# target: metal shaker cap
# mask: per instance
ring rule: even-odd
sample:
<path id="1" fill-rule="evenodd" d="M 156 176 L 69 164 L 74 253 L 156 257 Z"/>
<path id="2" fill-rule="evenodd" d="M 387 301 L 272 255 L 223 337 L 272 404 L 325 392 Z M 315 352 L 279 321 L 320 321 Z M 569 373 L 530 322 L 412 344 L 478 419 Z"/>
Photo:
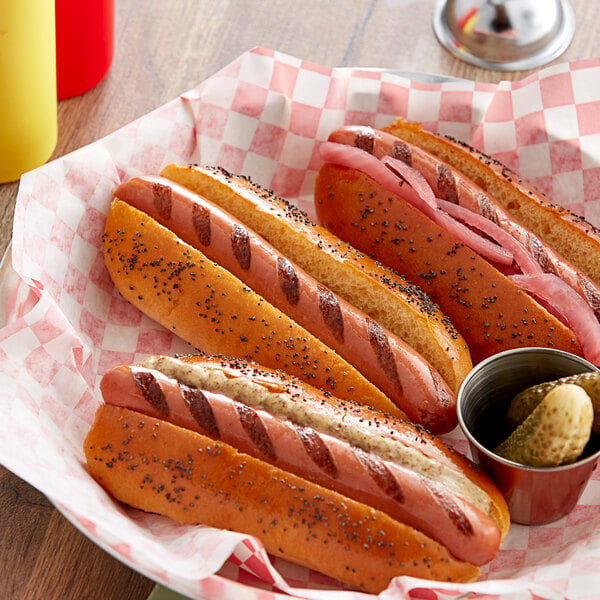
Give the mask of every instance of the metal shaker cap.
<path id="1" fill-rule="evenodd" d="M 438 0 L 434 9 L 433 22 L 434 31 L 441 44 L 456 57 L 482 68 L 504 71 L 532 69 L 550 62 L 562 54 L 572 41 L 575 25 L 574 15 L 568 0 Z"/>

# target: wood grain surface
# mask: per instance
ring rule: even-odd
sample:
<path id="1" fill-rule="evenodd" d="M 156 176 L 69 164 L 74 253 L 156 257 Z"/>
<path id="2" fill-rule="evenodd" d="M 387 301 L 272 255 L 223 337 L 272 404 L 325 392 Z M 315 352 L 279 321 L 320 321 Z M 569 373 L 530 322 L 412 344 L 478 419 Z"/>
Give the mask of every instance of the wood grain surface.
<path id="1" fill-rule="evenodd" d="M 59 139 L 52 158 L 58 158 L 113 131 L 187 91 L 250 48 L 263 45 L 325 66 L 354 66 L 389 68 L 412 72 L 435 73 L 488 82 L 521 79 L 529 72 L 504 73 L 480 69 L 456 60 L 439 45 L 430 26 L 435 0 L 305 0 L 299 3 L 286 0 L 115 0 L 115 55 L 108 76 L 92 90 L 80 96 L 58 103 Z M 93 544 L 68 523 L 43 495 L 0 465 L 0 598 L 4 600 L 21 599 L 146 599 L 154 583 L 126 567 Z M 558 61 L 600 57 L 600 11 L 596 2 L 571 0 L 576 16 L 576 32 L 574 42 Z M 0 251 L 4 251 L 10 240 L 18 184 L 0 184 Z"/>

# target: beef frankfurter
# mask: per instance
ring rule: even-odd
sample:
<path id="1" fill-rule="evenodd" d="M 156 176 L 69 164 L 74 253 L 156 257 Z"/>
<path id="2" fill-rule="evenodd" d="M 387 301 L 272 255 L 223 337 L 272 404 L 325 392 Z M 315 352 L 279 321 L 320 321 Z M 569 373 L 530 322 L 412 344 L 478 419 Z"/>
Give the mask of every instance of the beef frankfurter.
<path id="1" fill-rule="evenodd" d="M 114 199 L 111 204 L 105 227 L 103 246 L 105 265 L 116 288 L 124 298 L 147 315 L 204 353 L 246 357 L 269 367 L 283 369 L 327 391 L 347 400 L 355 400 L 404 417 L 404 413 L 383 393 L 336 353 L 252 290 L 228 271 L 207 258 L 204 254 L 186 243 L 146 214 L 118 199 Z"/>
<path id="2" fill-rule="evenodd" d="M 140 176 L 127 180 L 115 189 L 115 196 L 147 214 L 187 243 L 202 251 L 205 256 L 227 270 L 270 303 L 331 348 L 385 394 L 411 420 L 437 433 L 449 431 L 456 425 L 455 392 L 426 360 L 404 341 L 316 280 L 243 223 L 213 203 L 174 182 L 160 177 Z"/>
<path id="3" fill-rule="evenodd" d="M 335 233 L 371 256 L 395 268 L 423 287 L 450 317 L 467 341 L 475 363 L 501 350 L 530 345 L 550 346 L 586 356 L 591 362 L 600 361 L 598 322 L 588 298 L 553 272 L 545 272 L 537 254 L 521 242 L 529 239 L 524 228 L 499 209 L 500 223 L 488 219 L 489 211 L 473 211 L 475 201 L 484 198 L 474 184 L 434 157 L 429 157 L 403 141 L 394 146 L 394 140 L 367 128 L 337 130 L 321 148 L 325 163 L 318 175 L 315 191 L 316 210 L 319 219 Z M 458 182 L 460 191 L 450 201 L 438 198 L 439 193 L 448 192 L 450 180 Z M 566 273 L 577 273 L 576 268 L 552 253 Z M 476 206 L 496 207 L 486 199 Z M 415 155 L 415 160 L 409 167 L 406 162 Z M 576 274 L 571 281 L 584 281 Z M 584 287 L 592 289 L 591 279 Z"/>
<path id="4" fill-rule="evenodd" d="M 528 229 L 598 285 L 600 285 L 600 230 L 580 216 L 550 201 L 546 197 L 503 164 L 466 144 L 442 135 L 426 131 L 420 124 L 409 122 L 399 118 L 383 130 L 421 148 L 463 173 L 491 196 Z"/>
<path id="5" fill-rule="evenodd" d="M 100 383 L 104 402 L 84 445 L 90 473 L 116 498 L 138 508 L 163 514 L 185 523 L 201 523 L 257 535 L 271 553 L 324 572 L 352 586 L 374 593 L 383 590 L 394 576 L 403 574 L 431 579 L 465 581 L 477 578 L 480 566 L 492 560 L 509 528 L 508 508 L 495 486 L 467 460 L 421 429 L 368 408 L 340 400 L 294 378 L 245 361 L 198 357 L 176 358 L 153 355 L 138 365 L 122 365 L 107 372 Z M 122 438 L 127 437 L 127 455 L 123 460 Z M 163 464 L 173 465 L 165 473 Z"/>
<path id="6" fill-rule="evenodd" d="M 253 183 L 247 178 L 233 175 L 220 168 L 173 165 L 165 166 L 160 175 L 186 187 L 217 205 L 242 222 L 278 250 L 281 254 L 335 294 L 360 310 L 417 351 L 441 374 L 453 391 L 457 391 L 459 384 L 473 365 L 465 342 L 451 322 L 419 287 L 408 283 L 405 278 L 365 256 L 330 232 L 314 223 L 307 215 L 283 199 Z"/>

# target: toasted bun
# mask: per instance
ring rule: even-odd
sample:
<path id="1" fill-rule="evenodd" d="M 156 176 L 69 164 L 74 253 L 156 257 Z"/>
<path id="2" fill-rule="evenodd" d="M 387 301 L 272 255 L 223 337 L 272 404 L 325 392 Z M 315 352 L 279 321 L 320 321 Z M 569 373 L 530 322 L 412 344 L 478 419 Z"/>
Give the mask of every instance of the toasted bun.
<path id="1" fill-rule="evenodd" d="M 254 184 L 246 178 L 232 175 L 221 169 L 195 166 L 167 165 L 160 174 L 205 197 L 245 223 L 313 277 L 402 339 L 424 357 L 442 375 L 454 393 L 472 366 L 471 358 L 464 340 L 449 320 L 421 289 L 411 284 L 390 269 L 378 264 L 309 219 L 306 215 L 284 200 Z"/>
<path id="2" fill-rule="evenodd" d="M 371 405 L 380 410 L 401 416 L 405 416 L 385 395 L 332 350 L 254 292 L 227 271 L 206 258 L 201 252 L 179 240 L 174 234 L 143 213 L 119 200 L 113 200 L 106 222 L 104 242 L 105 264 L 116 287 L 122 296 L 143 312 L 205 353 L 244 357 L 275 369 L 281 369 L 341 398 Z"/>
<path id="3" fill-rule="evenodd" d="M 596 284 L 600 286 L 600 231 L 581 217 L 551 202 L 538 191 L 502 164 L 468 145 L 441 135 L 424 130 L 420 124 L 407 122 L 402 119 L 398 119 L 383 130 L 426 150 L 465 174 L 498 201 L 519 221 L 592 279 Z"/>
<path id="4" fill-rule="evenodd" d="M 455 560 L 444 547 L 417 531 L 367 506 L 281 470 L 202 435 L 124 408 L 102 405 L 97 412 L 95 422 L 85 441 L 85 452 L 90 474 L 117 499 L 133 507 L 167 516 L 181 523 L 200 524 L 238 531 L 258 537 L 270 553 L 324 573 L 350 586 L 372 593 L 378 593 L 387 587 L 394 576 L 405 575 L 433 580 L 462 582 L 476 579 L 480 573 L 476 566 Z"/>

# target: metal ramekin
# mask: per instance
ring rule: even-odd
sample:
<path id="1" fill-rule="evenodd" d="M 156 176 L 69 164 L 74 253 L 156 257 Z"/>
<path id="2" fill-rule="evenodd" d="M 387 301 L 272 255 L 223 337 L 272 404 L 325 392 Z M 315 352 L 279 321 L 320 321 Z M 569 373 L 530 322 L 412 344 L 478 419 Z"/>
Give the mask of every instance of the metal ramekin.
<path id="1" fill-rule="evenodd" d="M 582 358 L 563 351 L 543 348 L 525 348 L 502 352 L 479 363 L 467 376 L 459 389 L 457 401 L 458 421 L 469 442 L 473 458 L 497 485 L 507 501 L 512 520 L 517 523 L 531 525 L 545 524 L 561 518 L 571 511 L 577 503 L 600 457 L 600 435 L 593 435 L 581 458 L 574 463 L 552 468 L 536 468 L 524 466 L 498 456 L 491 451 L 507 437 L 506 414 L 511 399 L 519 392 L 535 384 L 578 373 L 598 370 L 595 366 Z"/>

